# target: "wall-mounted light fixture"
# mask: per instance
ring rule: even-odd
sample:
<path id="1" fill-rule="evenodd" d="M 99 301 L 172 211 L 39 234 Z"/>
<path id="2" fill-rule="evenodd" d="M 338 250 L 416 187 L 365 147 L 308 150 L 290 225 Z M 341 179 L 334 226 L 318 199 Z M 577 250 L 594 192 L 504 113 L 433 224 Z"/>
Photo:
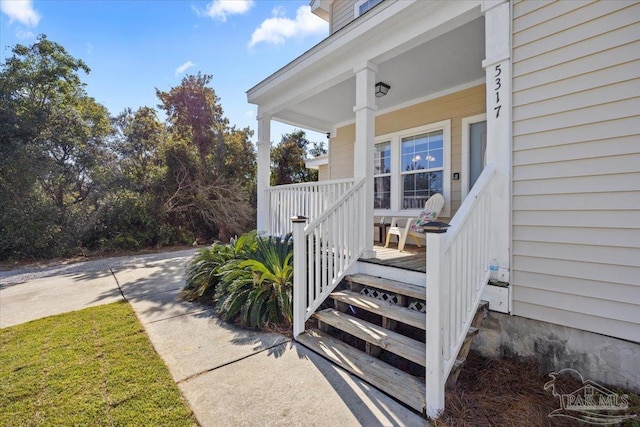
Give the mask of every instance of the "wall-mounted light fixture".
<path id="1" fill-rule="evenodd" d="M 378 98 L 382 97 L 388 94 L 390 87 L 387 83 L 379 82 L 375 84 L 375 96 Z"/>

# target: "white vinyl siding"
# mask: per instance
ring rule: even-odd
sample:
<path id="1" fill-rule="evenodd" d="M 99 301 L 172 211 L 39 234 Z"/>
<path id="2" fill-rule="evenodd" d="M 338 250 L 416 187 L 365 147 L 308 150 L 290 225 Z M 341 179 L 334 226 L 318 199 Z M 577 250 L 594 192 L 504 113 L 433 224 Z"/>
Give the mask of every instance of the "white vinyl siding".
<path id="1" fill-rule="evenodd" d="M 640 3 L 628 1 L 514 1 L 513 8 L 513 177 L 512 255 L 513 314 L 640 342 L 640 38 Z"/>

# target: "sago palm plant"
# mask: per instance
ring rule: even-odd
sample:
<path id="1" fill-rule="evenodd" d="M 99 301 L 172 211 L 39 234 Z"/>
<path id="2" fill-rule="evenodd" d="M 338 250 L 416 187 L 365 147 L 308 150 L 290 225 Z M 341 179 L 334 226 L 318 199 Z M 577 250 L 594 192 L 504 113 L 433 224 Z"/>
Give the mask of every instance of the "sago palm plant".
<path id="1" fill-rule="evenodd" d="M 244 234 L 237 238 L 231 240 L 229 244 L 215 243 L 210 248 L 199 249 L 194 257 L 188 264 L 186 274 L 186 285 L 181 294 L 181 298 L 190 301 L 200 298 L 206 298 L 214 295 L 216 287 L 220 280 L 220 268 L 230 261 L 236 259 L 247 259 L 249 255 L 257 250 L 257 240 L 255 231 Z"/>
<path id="2" fill-rule="evenodd" d="M 257 251 L 249 255 L 249 259 L 229 261 L 221 270 L 221 280 L 216 290 L 217 310 L 225 320 L 237 320 L 242 325 L 254 328 L 260 328 L 268 324 L 275 324 L 289 327 L 292 321 L 292 297 L 293 279 L 292 246 L 288 239 L 268 238 L 257 238 Z"/>

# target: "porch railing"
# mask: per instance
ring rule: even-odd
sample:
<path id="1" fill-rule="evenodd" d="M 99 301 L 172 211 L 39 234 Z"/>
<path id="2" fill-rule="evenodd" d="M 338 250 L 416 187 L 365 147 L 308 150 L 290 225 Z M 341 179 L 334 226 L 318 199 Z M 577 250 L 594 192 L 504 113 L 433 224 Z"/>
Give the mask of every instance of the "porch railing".
<path id="1" fill-rule="evenodd" d="M 426 316 L 427 327 L 426 340 L 426 410 L 429 417 L 437 417 L 444 409 L 445 383 L 468 331 L 480 301 L 482 292 L 489 278 L 490 236 L 492 217 L 492 207 L 495 203 L 498 193 L 495 165 L 487 165 L 451 222 L 449 230 L 443 234 L 427 234 L 427 261 Z"/>
<path id="2" fill-rule="evenodd" d="M 283 185 L 271 187 L 266 190 L 269 217 L 267 235 L 284 235 L 292 231 L 290 217 L 299 215 L 307 217 L 312 222 L 336 202 L 354 183 L 354 179 L 345 179 L 330 181 Z"/>
<path id="3" fill-rule="evenodd" d="M 329 208 L 305 226 L 306 219 L 293 219 L 294 260 L 293 333 L 295 338 L 305 330 L 305 322 L 343 279 L 350 267 L 354 265 L 364 251 L 364 225 L 370 223 L 363 220 L 365 201 L 365 179 L 354 185 Z"/>

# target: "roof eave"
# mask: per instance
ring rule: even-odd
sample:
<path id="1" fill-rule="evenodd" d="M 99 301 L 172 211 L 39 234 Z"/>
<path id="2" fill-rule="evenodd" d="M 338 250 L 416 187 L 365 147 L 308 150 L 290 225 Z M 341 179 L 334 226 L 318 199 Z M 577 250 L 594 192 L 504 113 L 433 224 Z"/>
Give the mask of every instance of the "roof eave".
<path id="1" fill-rule="evenodd" d="M 311 0 L 310 4 L 311 12 L 322 19 L 329 23 L 330 17 L 331 6 L 334 0 Z"/>
<path id="2" fill-rule="evenodd" d="M 298 57 L 251 88 L 246 92 L 249 103 L 260 104 L 260 97 L 271 91 L 277 86 L 297 74 L 309 70 L 330 55 L 359 37 L 385 20 L 390 16 L 407 7 L 416 0 L 397 2 L 383 2 L 369 13 L 360 16 L 344 27 L 329 36 Z"/>

